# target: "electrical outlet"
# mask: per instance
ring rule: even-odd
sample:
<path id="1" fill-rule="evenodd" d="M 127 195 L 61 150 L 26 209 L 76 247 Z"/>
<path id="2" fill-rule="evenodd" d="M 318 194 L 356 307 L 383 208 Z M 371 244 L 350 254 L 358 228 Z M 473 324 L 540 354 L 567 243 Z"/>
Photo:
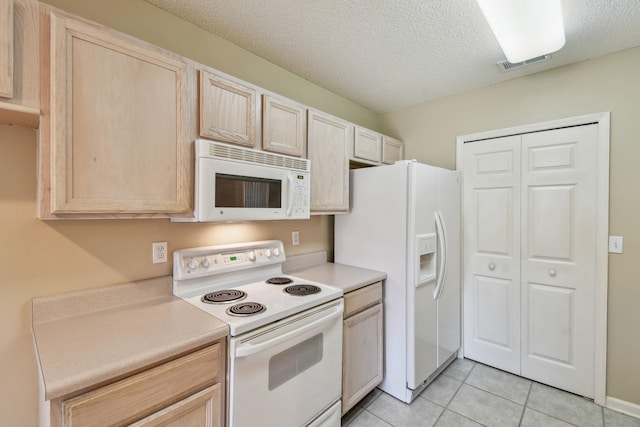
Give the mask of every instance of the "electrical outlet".
<path id="1" fill-rule="evenodd" d="M 167 242 L 152 242 L 152 261 L 154 264 L 161 263 L 166 263 L 168 255 L 167 254 Z"/>
<path id="2" fill-rule="evenodd" d="M 299 232 L 297 231 L 293 231 L 292 234 L 292 245 L 297 246 L 295 245 L 299 245 Z"/>

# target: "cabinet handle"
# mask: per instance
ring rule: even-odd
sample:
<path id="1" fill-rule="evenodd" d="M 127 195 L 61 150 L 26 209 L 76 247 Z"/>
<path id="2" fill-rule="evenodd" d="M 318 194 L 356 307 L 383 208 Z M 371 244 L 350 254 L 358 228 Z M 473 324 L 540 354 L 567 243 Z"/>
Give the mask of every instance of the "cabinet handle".
<path id="1" fill-rule="evenodd" d="M 557 273 L 555 269 L 551 269 L 549 270 L 549 274 L 551 277 L 555 277 Z"/>
<path id="2" fill-rule="evenodd" d="M 490 263 L 488 266 L 489 270 L 491 270 L 491 271 L 495 270 L 496 265 L 494 263 Z"/>

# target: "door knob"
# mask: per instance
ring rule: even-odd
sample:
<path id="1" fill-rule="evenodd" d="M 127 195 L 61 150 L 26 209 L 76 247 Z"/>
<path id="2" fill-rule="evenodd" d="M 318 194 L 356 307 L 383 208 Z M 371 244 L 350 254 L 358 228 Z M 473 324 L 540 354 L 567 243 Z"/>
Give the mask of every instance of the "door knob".
<path id="1" fill-rule="evenodd" d="M 495 271 L 495 267 L 496 267 L 494 263 L 490 263 L 488 266 L 489 270 L 493 271 L 494 269 Z"/>

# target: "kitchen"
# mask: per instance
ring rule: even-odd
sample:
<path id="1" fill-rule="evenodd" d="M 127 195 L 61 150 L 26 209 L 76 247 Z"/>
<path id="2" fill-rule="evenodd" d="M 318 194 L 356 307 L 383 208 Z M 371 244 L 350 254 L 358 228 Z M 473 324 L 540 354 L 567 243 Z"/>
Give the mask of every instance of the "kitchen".
<path id="1" fill-rule="evenodd" d="M 638 405 L 640 372 L 633 363 L 640 358 L 640 349 L 633 338 L 639 318 L 635 306 L 640 299 L 634 274 L 638 235 L 633 209 L 638 206 L 640 176 L 633 157 L 638 151 L 635 137 L 640 130 L 637 118 L 639 112 L 637 76 L 640 66 L 640 50 L 635 48 L 577 64 L 430 102 L 395 112 L 379 115 L 316 86 L 243 50 L 156 9 L 141 1 L 88 4 L 78 1 L 50 2 L 71 12 L 191 57 L 233 75 L 351 121 L 402 138 L 407 148 L 406 157 L 449 168 L 455 168 L 455 139 L 458 135 L 603 111 L 612 111 L 611 160 L 610 233 L 626 237 L 625 254 L 609 257 L 608 395 Z M 36 219 L 36 133 L 30 128 L 2 126 L 0 133 L 0 169 L 3 183 L 0 214 L 2 218 L 2 332 L 0 350 L 2 389 L 0 411 L 3 421 L 9 425 L 37 425 L 37 375 L 31 339 L 30 299 L 35 297 L 172 274 L 170 264 L 150 264 L 150 242 L 169 241 L 169 250 L 245 240 L 280 239 L 288 256 L 323 250 L 333 252 L 333 219 L 329 216 L 314 216 L 309 220 L 288 222 L 220 224 L 178 224 L 163 220 L 73 221 L 43 222 Z M 292 231 L 299 231 L 300 246 L 290 245 Z M 160 30 L 141 26 L 139 22 L 154 22 Z M 422 144 L 427 134 L 430 144 Z M 498 104 L 495 99 L 510 99 Z"/>

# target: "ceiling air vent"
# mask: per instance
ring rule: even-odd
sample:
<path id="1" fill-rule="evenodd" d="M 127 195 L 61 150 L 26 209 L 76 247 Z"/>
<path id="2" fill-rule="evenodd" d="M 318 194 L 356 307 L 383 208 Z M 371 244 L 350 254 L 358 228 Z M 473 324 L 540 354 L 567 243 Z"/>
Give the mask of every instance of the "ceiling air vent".
<path id="1" fill-rule="evenodd" d="M 496 63 L 499 69 L 504 72 L 511 71 L 529 65 L 549 60 L 551 57 L 551 55 L 547 54 L 516 63 L 512 63 L 506 60 Z"/>

